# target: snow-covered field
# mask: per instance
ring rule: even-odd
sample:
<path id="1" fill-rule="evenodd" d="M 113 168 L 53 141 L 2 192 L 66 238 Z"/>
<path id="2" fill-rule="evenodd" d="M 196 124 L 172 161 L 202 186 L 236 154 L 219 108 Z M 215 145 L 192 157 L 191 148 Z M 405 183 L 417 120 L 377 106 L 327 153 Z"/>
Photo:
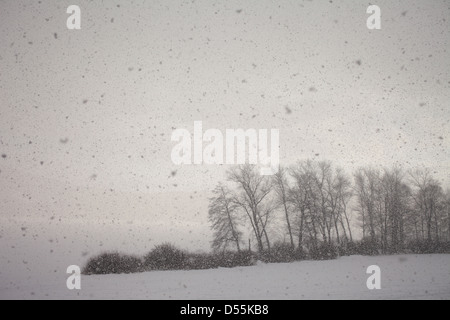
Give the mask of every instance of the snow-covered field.
<path id="1" fill-rule="evenodd" d="M 450 299 L 450 255 L 404 255 L 398 256 L 364 257 L 360 256 L 344 257 L 334 261 L 307 261 L 288 264 L 262 264 L 252 267 L 198 271 L 185 271 L 153 272 L 129 275 L 82 276 L 82 289 L 78 291 L 68 291 L 65 278 L 58 276 L 51 280 L 23 279 L 20 283 L 13 281 L 8 285 L 0 285 L 0 299 L 182 299 L 234 299 L 398 299 Z M 369 265 L 378 265 L 381 269 L 381 290 L 368 290 L 366 283 L 368 276 L 366 270 Z"/>

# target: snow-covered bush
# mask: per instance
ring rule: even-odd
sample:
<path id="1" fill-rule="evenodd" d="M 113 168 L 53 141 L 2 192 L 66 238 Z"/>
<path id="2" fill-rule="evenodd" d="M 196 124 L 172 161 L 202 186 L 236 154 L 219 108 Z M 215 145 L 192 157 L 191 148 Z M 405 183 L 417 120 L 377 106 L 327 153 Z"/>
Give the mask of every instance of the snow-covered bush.
<path id="1" fill-rule="evenodd" d="M 362 240 L 356 243 L 357 249 L 357 253 L 360 255 L 365 255 L 374 256 L 380 254 L 381 250 L 380 249 L 380 244 L 375 240 L 373 240 L 369 238 L 363 238 Z"/>
<path id="2" fill-rule="evenodd" d="M 410 252 L 417 254 L 422 254 L 443 253 L 450 253 L 450 242 L 440 242 L 434 241 L 420 240 L 410 241 L 407 247 Z"/>
<path id="3" fill-rule="evenodd" d="M 248 251 L 234 252 L 225 252 L 215 255 L 214 259 L 216 262 L 218 267 L 227 268 L 232 268 L 242 266 L 250 266 L 254 265 L 255 261 L 253 253 Z"/>
<path id="4" fill-rule="evenodd" d="M 141 259 L 137 257 L 133 256 L 116 253 L 103 253 L 98 256 L 91 258 L 87 263 L 83 270 L 83 274 L 87 275 L 102 274 L 125 274 L 143 272 L 143 263 Z"/>
<path id="5" fill-rule="evenodd" d="M 219 267 L 219 264 L 215 256 L 211 254 L 201 253 L 199 254 L 188 254 L 185 264 L 186 269 L 191 270 L 215 269 Z"/>
<path id="6" fill-rule="evenodd" d="M 188 256 L 186 252 L 177 248 L 171 244 L 168 243 L 156 246 L 152 251 L 145 256 L 144 261 L 144 265 L 147 270 L 182 270 L 186 268 L 188 264 Z"/>
<path id="7" fill-rule="evenodd" d="M 319 243 L 317 246 L 310 248 L 309 255 L 310 259 L 315 260 L 332 260 L 337 258 L 338 254 L 337 250 L 336 245 L 323 242 L 324 243 Z"/>
<path id="8" fill-rule="evenodd" d="M 269 261 L 269 262 L 280 263 L 284 263 L 296 261 L 297 259 L 296 251 L 290 244 L 281 242 L 278 242 L 273 245 L 269 254 L 268 253 Z"/>

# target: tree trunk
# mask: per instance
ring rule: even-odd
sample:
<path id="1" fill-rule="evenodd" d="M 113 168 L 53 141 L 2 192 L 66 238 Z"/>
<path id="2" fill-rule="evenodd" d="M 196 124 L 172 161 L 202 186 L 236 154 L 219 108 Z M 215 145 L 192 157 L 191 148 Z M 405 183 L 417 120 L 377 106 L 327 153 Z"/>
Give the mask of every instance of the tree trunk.
<path id="1" fill-rule="evenodd" d="M 291 245 L 293 250 L 295 249 L 295 246 L 292 231 L 291 225 L 289 217 L 289 215 L 285 200 L 284 201 L 284 207 L 286 219 L 288 230 L 290 238 Z"/>
<path id="2" fill-rule="evenodd" d="M 269 255 L 271 252 L 271 248 L 268 235 L 266 229 L 263 230 L 263 231 L 266 241 L 268 249 Z"/>
<path id="3" fill-rule="evenodd" d="M 300 250 L 302 250 L 303 246 L 303 240 L 304 222 L 305 214 L 304 210 L 301 210 L 300 224 L 299 239 L 299 243 L 298 245 Z"/>

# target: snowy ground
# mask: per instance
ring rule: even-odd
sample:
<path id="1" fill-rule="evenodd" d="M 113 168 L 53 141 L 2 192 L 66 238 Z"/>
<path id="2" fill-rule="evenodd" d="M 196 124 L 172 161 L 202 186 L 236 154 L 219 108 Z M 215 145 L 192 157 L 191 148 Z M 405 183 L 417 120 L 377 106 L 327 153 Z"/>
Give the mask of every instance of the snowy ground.
<path id="1" fill-rule="evenodd" d="M 82 276 L 82 289 L 78 291 L 68 291 L 64 277 L 57 276 L 50 281 L 35 279 L 24 279 L 19 284 L 16 280 L 8 285 L 0 284 L 0 299 L 183 299 L 238 299 L 396 299 L 450 299 L 450 255 L 405 255 L 399 256 L 365 257 L 358 256 L 341 258 L 334 261 L 309 261 L 286 264 L 264 264 L 253 267 L 199 271 L 154 272 L 130 275 Z M 365 271 L 369 265 L 378 265 L 381 269 L 382 290 L 369 291 L 366 284 L 368 276 Z"/>

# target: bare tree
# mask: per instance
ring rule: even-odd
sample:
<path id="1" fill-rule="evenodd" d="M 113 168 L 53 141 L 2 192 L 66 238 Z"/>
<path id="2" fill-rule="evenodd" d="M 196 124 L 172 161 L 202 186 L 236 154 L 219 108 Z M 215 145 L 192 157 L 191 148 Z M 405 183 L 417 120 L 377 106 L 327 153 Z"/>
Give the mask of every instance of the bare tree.
<path id="1" fill-rule="evenodd" d="M 282 207 L 283 212 L 284 211 L 287 228 L 288 233 L 292 249 L 295 249 L 295 247 L 293 235 L 290 218 L 290 210 L 289 205 L 290 207 L 289 196 L 289 186 L 286 172 L 288 171 L 284 168 L 280 167 L 278 173 L 274 176 L 272 180 L 277 197 L 276 198 L 276 204 L 278 207 Z"/>
<path id="2" fill-rule="evenodd" d="M 313 179 L 313 187 L 311 191 L 311 194 L 314 200 L 316 215 L 319 228 L 322 234 L 323 240 L 326 243 L 331 243 L 331 233 L 333 221 L 332 216 L 330 209 L 330 204 L 326 189 L 326 184 L 331 178 L 331 162 L 320 162 L 318 163 L 313 163 L 310 167 L 310 173 Z"/>
<path id="3" fill-rule="evenodd" d="M 226 250 L 231 242 L 233 244 L 240 253 L 241 249 L 240 246 L 242 235 L 238 228 L 239 224 L 239 219 L 237 215 L 237 206 L 233 200 L 233 197 L 230 191 L 224 186 L 221 184 L 213 191 L 214 197 L 210 199 L 209 212 L 209 220 L 214 231 L 214 239 L 212 245 L 214 251 Z"/>
<path id="4" fill-rule="evenodd" d="M 295 213 L 295 217 L 297 230 L 298 240 L 298 245 L 299 249 L 302 249 L 303 245 L 305 226 L 306 222 L 308 194 L 307 189 L 307 180 L 303 171 L 303 167 L 300 163 L 298 166 L 294 167 L 290 170 L 290 175 L 293 179 L 294 182 L 292 187 L 289 190 L 288 201 L 291 203 Z"/>
<path id="5" fill-rule="evenodd" d="M 265 238 L 267 247 L 270 251 L 270 244 L 267 230 L 270 214 L 272 213 L 271 206 L 266 204 L 272 189 L 270 181 L 267 176 L 261 176 L 254 166 L 248 165 L 245 165 L 234 168 L 228 172 L 228 180 L 236 183 L 238 187 L 238 191 L 233 200 L 246 214 L 253 230 L 258 246 L 259 252 L 263 252 L 265 247 L 264 246 L 263 237 Z"/>
<path id="6" fill-rule="evenodd" d="M 353 195 L 352 190 L 351 180 L 347 177 L 342 169 L 336 169 L 336 176 L 333 188 L 335 191 L 337 199 L 337 218 L 341 225 L 346 241 L 350 240 L 350 242 L 353 242 L 352 228 L 351 228 L 349 212 L 348 211 L 348 204 L 351 199 Z"/>
<path id="7" fill-rule="evenodd" d="M 317 212 L 316 199 L 314 193 L 314 180 L 313 161 L 306 161 L 304 162 L 300 162 L 290 170 L 290 175 L 293 179 L 294 182 L 292 187 L 289 192 L 289 201 L 291 202 L 296 214 L 296 229 L 298 236 L 298 243 L 299 249 L 303 249 L 304 241 L 307 240 L 316 248 L 318 243 L 317 216 Z"/>
<path id="8" fill-rule="evenodd" d="M 362 215 L 362 226 L 364 237 L 367 229 L 368 231 L 372 242 L 376 242 L 377 238 L 376 228 L 377 230 L 377 221 L 382 224 L 383 220 L 377 212 L 379 212 L 379 185 L 380 177 L 379 172 L 371 169 L 360 169 L 355 174 L 355 190 L 357 197 L 357 204 L 359 213 Z"/>
<path id="9" fill-rule="evenodd" d="M 443 192 L 439 182 L 432 178 L 429 170 L 417 170 L 410 173 L 411 180 L 414 186 L 415 190 L 413 197 L 416 207 L 420 214 L 422 227 L 422 237 L 424 232 L 424 227 L 426 230 L 426 237 L 428 241 L 432 241 L 433 230 L 434 231 L 435 239 L 439 242 L 439 217 L 442 210 L 441 204 L 443 199 Z"/>
<path id="10" fill-rule="evenodd" d="M 385 169 L 382 179 L 382 195 L 384 199 L 384 213 L 388 220 L 388 224 L 386 224 L 386 230 L 390 230 L 390 240 L 387 233 L 384 237 L 386 248 L 388 245 L 391 252 L 398 252 L 403 249 L 405 238 L 405 225 L 406 215 L 409 211 L 410 201 L 410 189 L 404 182 L 404 172 L 398 167 L 394 167 L 389 170 Z"/>
<path id="11" fill-rule="evenodd" d="M 418 170 L 409 172 L 409 176 L 398 166 L 382 170 L 369 167 L 356 170 L 353 183 L 342 169 L 336 168 L 329 162 L 318 162 L 309 160 L 300 162 L 288 169 L 282 167 L 276 175 L 271 177 L 261 176 L 254 166 L 247 165 L 236 167 L 228 172 L 228 181 L 234 183 L 235 187 L 232 192 L 220 184 L 216 189 L 210 205 L 210 219 L 215 233 L 213 247 L 217 250 L 224 250 L 231 245 L 241 251 L 242 235 L 238 228 L 248 223 L 256 240 L 259 252 L 271 251 L 273 240 L 282 239 L 289 242 L 293 250 L 297 244 L 299 251 L 306 248 L 318 253 L 323 248 L 330 248 L 337 243 L 337 249 L 344 248 L 354 240 L 353 217 L 359 219 L 364 241 L 361 245 L 373 254 L 380 252 L 387 253 L 402 252 L 408 244 L 419 250 L 433 250 L 434 246 L 422 246 L 421 239 L 430 242 L 450 241 L 450 190 L 444 193 L 440 183 L 433 178 L 428 170 Z M 416 244 L 410 241 L 417 240 Z"/>

